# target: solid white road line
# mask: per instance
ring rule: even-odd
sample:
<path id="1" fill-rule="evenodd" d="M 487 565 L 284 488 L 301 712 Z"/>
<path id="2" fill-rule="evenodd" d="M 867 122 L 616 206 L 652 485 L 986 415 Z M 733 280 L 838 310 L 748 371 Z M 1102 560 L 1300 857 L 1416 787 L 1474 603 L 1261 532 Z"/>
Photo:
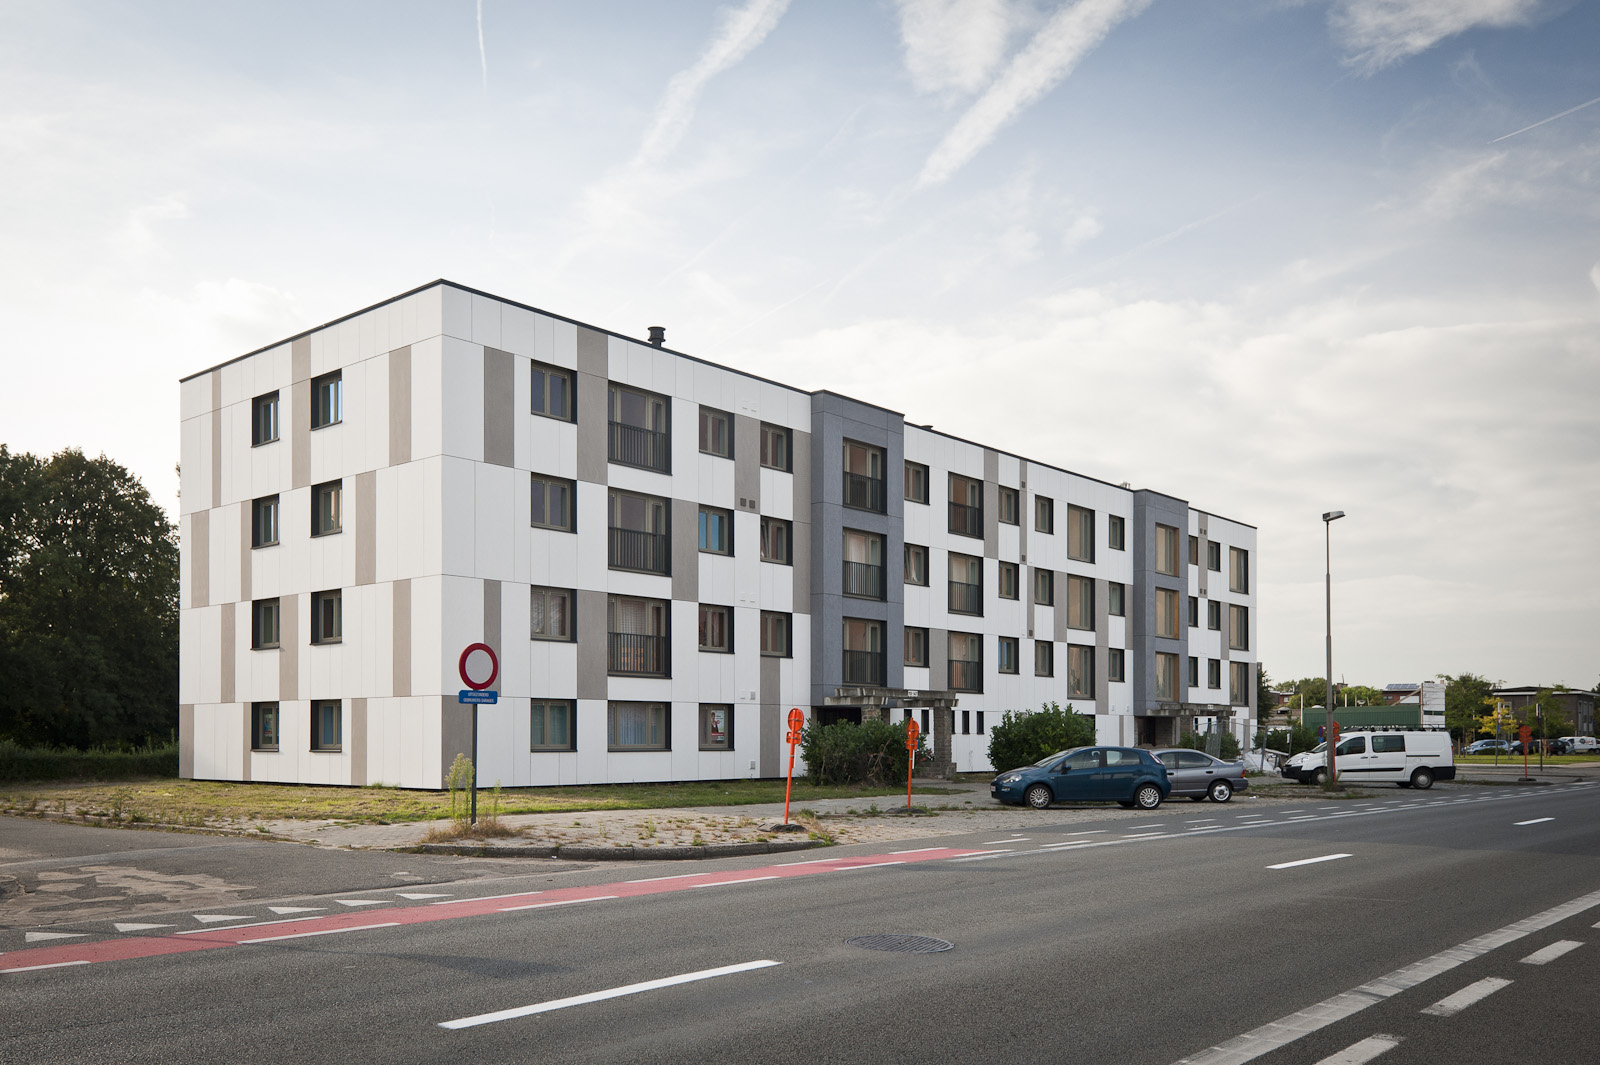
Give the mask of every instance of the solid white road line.
<path id="1" fill-rule="evenodd" d="M 942 846 L 929 847 L 889 852 L 889 853 L 897 855 L 920 853 L 936 850 L 941 850 L 946 849 Z"/>
<path id="2" fill-rule="evenodd" d="M 1400 1041 L 1399 1037 L 1388 1035 L 1374 1035 L 1319 1061 L 1316 1065 L 1364 1065 L 1388 1050 L 1398 1045 Z"/>
<path id="3" fill-rule="evenodd" d="M 338 904 L 348 907 L 361 907 L 375 905 L 385 905 L 388 900 L 354 899 L 337 899 Z"/>
<path id="4" fill-rule="evenodd" d="M 1494 977 L 1487 977 L 1474 983 L 1420 1011 L 1424 1014 L 1443 1017 L 1451 1016 L 1476 1003 L 1491 994 L 1509 985 L 1512 981 Z"/>
<path id="5" fill-rule="evenodd" d="M 906 864 L 902 859 L 896 861 L 882 862 L 848 866 L 841 866 L 831 871 L 851 871 L 879 867 Z M 768 879 L 766 878 L 755 878 L 758 879 Z"/>
<path id="6" fill-rule="evenodd" d="M 1521 959 L 1521 963 L 1539 965 L 1544 965 L 1583 945 L 1581 941 L 1559 940 Z"/>
<path id="7" fill-rule="evenodd" d="M 269 906 L 268 909 L 272 912 L 280 914 L 286 914 L 310 912 L 320 912 L 326 908 L 320 907 Z"/>
<path id="8" fill-rule="evenodd" d="M 626 883 L 644 883 L 666 881 L 670 880 L 688 878 L 707 875 L 704 871 L 700 872 L 680 874 L 665 876 L 639 879 L 626 881 Z"/>
<path id="9" fill-rule="evenodd" d="M 501 908 L 499 912 L 509 912 L 554 907 L 614 899 L 620 896 L 609 895 L 563 900 Z"/>
<path id="10" fill-rule="evenodd" d="M 387 922 L 375 924 L 319 930 L 278 936 L 249 939 L 239 941 L 240 945 L 258 944 L 347 932 L 397 926 L 400 922 Z"/>
<path id="11" fill-rule="evenodd" d="M 433 898 L 447 898 L 451 896 L 441 893 L 403 893 L 397 893 L 399 897 L 414 900 L 419 900 Z"/>
<path id="12" fill-rule="evenodd" d="M 1080 839 L 1041 845 L 1039 850 L 1045 850 L 1077 846 L 1090 843 L 1095 841 L 1084 839 Z"/>
<path id="13" fill-rule="evenodd" d="M 777 879 L 776 874 L 763 876 L 721 881 L 715 881 L 689 886 L 692 888 L 703 888 L 723 886 Z"/>
<path id="14" fill-rule="evenodd" d="M 1002 849 L 981 854 L 965 856 L 951 859 L 952 862 L 970 862 L 986 860 L 1007 854 L 1015 853 L 1010 849 Z"/>
<path id="15" fill-rule="evenodd" d="M 197 914 L 193 917 L 202 923 L 207 924 L 224 921 L 241 921 L 250 919 L 248 915 L 204 914 Z"/>
<path id="16" fill-rule="evenodd" d="M 777 961 L 759 960 L 627 985 L 621 987 L 494 1012 L 439 1023 L 440 1027 L 454 1030 L 523 1017 L 702 980 L 779 965 Z"/>
<path id="17" fill-rule="evenodd" d="M 1353 855 L 1346 853 L 1339 853 L 1277 864 L 1266 867 L 1271 870 L 1280 870 L 1351 857 Z"/>
<path id="18" fill-rule="evenodd" d="M 1519 827 L 1553 821 L 1554 817 L 1542 817 L 1534 819 L 1522 821 L 1513 824 Z"/>
<path id="19" fill-rule="evenodd" d="M 24 938 L 26 943 L 71 938 L 80 938 L 89 934 L 85 933 L 66 933 L 44 932 L 26 932 Z"/>
<path id="20" fill-rule="evenodd" d="M 1014 837 L 1009 839 L 1003 840 L 991 841 L 978 844 L 980 846 L 992 846 L 1004 843 L 1031 841 L 1031 837 Z"/>
<path id="21" fill-rule="evenodd" d="M 16 973 L 90 964 L 86 959 L 66 962 L 7 968 L 0 969 L 0 973 Z"/>

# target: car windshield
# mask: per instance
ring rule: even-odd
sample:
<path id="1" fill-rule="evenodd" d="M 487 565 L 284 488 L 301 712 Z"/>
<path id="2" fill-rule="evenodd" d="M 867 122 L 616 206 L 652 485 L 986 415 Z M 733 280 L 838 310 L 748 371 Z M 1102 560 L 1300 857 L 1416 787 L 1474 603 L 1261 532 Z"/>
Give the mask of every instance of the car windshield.
<path id="1" fill-rule="evenodd" d="M 1321 742 L 1309 752 L 1313 754 L 1317 753 L 1321 753 L 1325 751 L 1327 747 L 1327 742 Z"/>
<path id="2" fill-rule="evenodd" d="M 1035 767 L 1045 767 L 1058 759 L 1070 754 L 1074 751 L 1084 749 L 1082 748 L 1075 748 L 1056 752 L 1049 755 L 1032 764 Z"/>

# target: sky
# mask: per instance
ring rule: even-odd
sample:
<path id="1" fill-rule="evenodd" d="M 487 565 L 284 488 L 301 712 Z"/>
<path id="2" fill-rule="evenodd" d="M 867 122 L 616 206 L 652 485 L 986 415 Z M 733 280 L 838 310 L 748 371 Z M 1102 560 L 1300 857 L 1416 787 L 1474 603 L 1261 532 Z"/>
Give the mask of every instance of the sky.
<path id="1" fill-rule="evenodd" d="M 1323 674 L 1324 510 L 1345 510 L 1331 534 L 1336 678 L 1377 686 L 1469 671 L 1511 684 L 1600 682 L 1600 432 L 1600 4 L 1569 0 L 763 0 L 649 2 L 97 3 L 7 0 L 0 26 L 0 443 L 42 455 L 71 446 L 121 461 L 176 513 L 179 378 L 441 277 L 631 336 L 662 324 L 673 349 L 796 385 L 843 392 L 975 441 L 1101 478 L 1179 495 L 1196 507 L 1257 526 L 1261 661 L 1274 679 Z"/>

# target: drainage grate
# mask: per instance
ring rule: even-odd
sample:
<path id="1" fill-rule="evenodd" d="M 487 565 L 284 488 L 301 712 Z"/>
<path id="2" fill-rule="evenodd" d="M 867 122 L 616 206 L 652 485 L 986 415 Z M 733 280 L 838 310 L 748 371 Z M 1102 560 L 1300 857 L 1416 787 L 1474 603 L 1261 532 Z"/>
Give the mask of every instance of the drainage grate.
<path id="1" fill-rule="evenodd" d="M 845 942 L 850 945 L 871 950 L 920 953 L 933 953 L 953 949 L 954 943 L 940 939 L 924 936 L 900 934 L 881 934 L 848 938 Z"/>

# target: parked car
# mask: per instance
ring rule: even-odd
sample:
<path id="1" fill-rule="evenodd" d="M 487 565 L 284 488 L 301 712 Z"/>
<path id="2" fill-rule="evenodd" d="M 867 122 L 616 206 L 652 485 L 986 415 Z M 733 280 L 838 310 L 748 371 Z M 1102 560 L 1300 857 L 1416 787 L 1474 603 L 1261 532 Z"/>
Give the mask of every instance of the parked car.
<path id="1" fill-rule="evenodd" d="M 1149 751 L 1131 748 L 1094 746 L 1077 748 L 1055 753 L 1031 765 L 998 774 L 991 782 L 991 796 L 1002 803 L 1027 804 L 1037 809 L 1045 809 L 1057 801 L 1115 801 L 1126 808 L 1156 809 L 1171 791 L 1166 769 Z"/>
<path id="2" fill-rule="evenodd" d="M 1567 743 L 1571 752 L 1589 754 L 1600 753 L 1600 741 L 1592 736 L 1567 736 L 1561 738 L 1563 742 Z"/>
<path id="3" fill-rule="evenodd" d="M 1243 761 L 1226 762 L 1198 750 L 1175 748 L 1150 751 L 1167 769 L 1167 776 L 1171 786 L 1170 797 L 1188 797 L 1195 801 L 1201 801 L 1208 798 L 1217 803 L 1227 802 L 1235 792 L 1242 792 L 1249 786 Z"/>
<path id="4" fill-rule="evenodd" d="M 1475 741 L 1463 749 L 1463 754 L 1493 754 L 1497 750 L 1503 753 L 1511 751 L 1511 744 L 1506 741 L 1489 739 Z"/>
<path id="5" fill-rule="evenodd" d="M 1448 734 L 1442 731 L 1412 730 L 1365 730 L 1346 733 L 1340 740 L 1336 753 L 1338 778 L 1343 783 L 1392 782 L 1401 787 L 1430 788 L 1436 780 L 1453 780 L 1457 776 Z M 1323 784 L 1328 779 L 1327 754 L 1310 753 L 1295 769 L 1296 778 L 1304 783 Z"/>
<path id="6" fill-rule="evenodd" d="M 1544 740 L 1534 739 L 1527 744 L 1527 752 L 1531 754 L 1539 753 L 1542 746 L 1546 754 L 1562 754 L 1569 753 L 1570 749 L 1564 740 L 1556 739 Z M 1524 744 L 1518 740 L 1510 743 L 1509 747 L 1510 753 L 1519 755 L 1524 753 Z"/>
<path id="7" fill-rule="evenodd" d="M 1326 749 L 1326 741 L 1317 744 L 1311 751 L 1302 752 L 1293 755 L 1284 762 L 1280 769 L 1280 776 L 1302 782 L 1301 769 L 1308 757 L 1323 754 Z"/>

